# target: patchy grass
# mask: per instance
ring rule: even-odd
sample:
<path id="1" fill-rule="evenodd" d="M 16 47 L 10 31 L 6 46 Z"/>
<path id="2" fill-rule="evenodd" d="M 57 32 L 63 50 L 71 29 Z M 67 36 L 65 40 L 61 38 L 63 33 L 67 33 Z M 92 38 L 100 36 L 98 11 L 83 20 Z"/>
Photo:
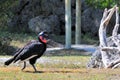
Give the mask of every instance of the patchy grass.
<path id="1" fill-rule="evenodd" d="M 1 67 L 0 70 L 0 80 L 9 80 L 7 79 L 12 80 L 119 80 L 120 76 L 120 69 L 110 70 L 112 69 L 87 69 L 83 68 L 77 69 L 65 69 L 61 68 L 63 69 L 59 68 L 40 68 L 40 71 L 37 73 L 33 73 L 35 72 L 31 71 L 31 68 L 27 68 L 27 70 L 23 71 L 23 72 L 19 70 L 21 68 L 17 67 L 11 67 L 7 68 Z"/>
<path id="2" fill-rule="evenodd" d="M 85 68 L 86 67 L 86 63 L 87 63 L 90 57 L 88 56 L 53 56 L 47 57 L 49 56 L 45 56 L 41 57 L 41 58 L 37 60 L 37 65 L 36 63 L 37 68 L 65 68 L 74 69 Z M 0 62 L 1 65 L 0 66 L 3 66 L 3 62 L 6 60 L 3 58 L 10 58 L 10 56 L 0 56 L 1 60 L 0 58 L 1 61 Z M 16 66 L 21 67 L 22 67 L 23 64 L 18 62 L 19 63 L 13 64 L 11 64 L 10 67 Z M 26 65 L 31 67 L 31 65 L 28 64 Z"/>
<path id="3" fill-rule="evenodd" d="M 5 67 L 1 66 L 0 69 L 0 80 L 119 80 L 120 78 L 120 69 L 112 69 L 114 70 L 110 69 L 88 69 L 86 68 L 86 64 L 89 59 L 89 56 L 63 56 L 45 57 L 45 56 L 42 58 L 48 58 L 54 61 L 55 59 L 56 61 L 60 60 L 63 62 L 61 63 L 62 62 L 55 64 L 57 63 L 51 64 L 47 63 L 39 64 L 37 62 L 36 66 L 39 71 L 36 73 L 34 73 L 33 67 L 29 66 L 23 71 L 21 71 L 21 67 L 19 66 L 15 67 L 17 66 L 11 66 Z M 76 62 L 76 61 L 82 63 L 78 65 L 74 65 L 72 64 L 68 65 L 67 63 L 65 65 L 64 62 Z"/>
<path id="4" fill-rule="evenodd" d="M 49 60 L 45 62 L 41 64 L 41 63 L 36 65 L 39 67 L 40 66 L 42 68 L 65 68 L 74 69 L 85 68 L 86 66 L 86 64 L 90 58 L 90 56 L 56 56 L 52 57 L 53 56 L 49 57 L 43 57 L 48 59 Z"/>

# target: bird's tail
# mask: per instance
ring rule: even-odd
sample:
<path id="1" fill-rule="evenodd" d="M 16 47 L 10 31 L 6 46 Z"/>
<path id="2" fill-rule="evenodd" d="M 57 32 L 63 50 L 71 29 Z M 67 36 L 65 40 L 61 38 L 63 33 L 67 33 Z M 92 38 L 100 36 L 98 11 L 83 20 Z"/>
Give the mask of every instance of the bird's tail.
<path id="1" fill-rule="evenodd" d="M 13 62 L 14 61 L 14 57 L 9 59 L 3 64 L 6 65 L 7 65 L 7 66 Z"/>

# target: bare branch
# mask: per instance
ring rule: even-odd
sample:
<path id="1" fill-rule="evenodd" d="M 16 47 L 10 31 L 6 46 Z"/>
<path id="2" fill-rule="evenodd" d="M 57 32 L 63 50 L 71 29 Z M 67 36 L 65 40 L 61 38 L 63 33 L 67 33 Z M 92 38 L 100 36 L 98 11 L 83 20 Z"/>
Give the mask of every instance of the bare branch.
<path id="1" fill-rule="evenodd" d="M 101 50 L 104 51 L 113 50 L 111 51 L 116 50 L 120 51 L 120 49 L 117 47 L 102 47 Z"/>
<path id="2" fill-rule="evenodd" d="M 108 14 L 107 8 L 105 8 L 103 13 L 103 17 L 102 18 L 101 23 L 105 20 Z"/>
<path id="3" fill-rule="evenodd" d="M 115 65 L 111 68 L 113 69 L 118 68 L 116 67 L 120 66 L 120 63 L 119 63 Z"/>
<path id="4" fill-rule="evenodd" d="M 105 24 L 107 26 L 113 14 L 116 9 L 116 6 L 114 6 L 111 10 L 106 19 L 104 20 L 103 24 Z"/>
<path id="5" fill-rule="evenodd" d="M 118 31 L 119 25 L 119 13 L 118 12 L 119 8 L 117 6 L 116 9 L 116 23 L 112 33 L 112 36 L 116 36 Z"/>
<path id="6" fill-rule="evenodd" d="M 120 47 L 120 40 L 117 35 L 118 30 L 119 26 L 119 13 L 118 12 L 119 8 L 117 6 L 116 8 L 116 23 L 112 33 L 112 37 L 114 38 L 112 38 L 115 44 Z"/>

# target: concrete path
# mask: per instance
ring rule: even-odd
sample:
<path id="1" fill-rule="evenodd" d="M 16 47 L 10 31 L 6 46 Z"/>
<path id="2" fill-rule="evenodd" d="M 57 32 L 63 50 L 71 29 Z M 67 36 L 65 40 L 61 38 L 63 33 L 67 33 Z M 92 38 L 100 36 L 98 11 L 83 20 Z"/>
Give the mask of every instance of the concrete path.
<path id="1" fill-rule="evenodd" d="M 96 52 L 94 51 L 98 48 L 94 45 L 87 45 L 81 44 L 83 45 L 72 45 L 72 48 L 80 50 L 85 50 L 87 52 L 92 52 L 90 53 Z"/>
<path id="2" fill-rule="evenodd" d="M 94 45 L 87 45 L 81 44 L 83 45 L 72 45 L 71 47 L 72 49 L 81 50 L 85 50 L 87 52 L 92 52 L 90 53 L 96 52 L 94 51 L 98 48 Z M 47 48 L 47 51 L 52 51 L 66 49 L 63 47 L 57 47 L 53 48 Z"/>

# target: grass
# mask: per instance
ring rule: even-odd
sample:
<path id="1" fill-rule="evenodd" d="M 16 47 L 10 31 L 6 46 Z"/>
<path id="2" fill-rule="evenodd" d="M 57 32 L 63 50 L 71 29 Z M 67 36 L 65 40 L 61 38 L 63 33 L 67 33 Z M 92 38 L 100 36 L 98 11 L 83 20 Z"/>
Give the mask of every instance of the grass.
<path id="1" fill-rule="evenodd" d="M 86 67 L 86 63 L 87 63 L 90 57 L 88 56 L 56 56 L 52 57 L 44 57 L 50 59 L 48 60 L 52 62 L 45 62 L 45 63 L 41 65 L 41 64 L 37 66 L 41 66 L 43 68 L 57 68 L 55 67 L 60 68 L 65 68 L 74 69 L 85 68 Z M 82 65 L 81 66 L 81 64 L 82 64 Z"/>
<path id="2" fill-rule="evenodd" d="M 112 69 L 114 70 L 110 69 L 88 69 L 86 68 L 86 64 L 90 57 L 88 56 L 64 56 L 66 57 L 60 56 L 48 57 L 45 56 L 41 58 L 48 58 L 54 61 L 55 60 L 62 60 L 63 63 L 57 63 L 57 66 L 56 63 L 52 64 L 45 64 L 47 63 L 40 64 L 36 64 L 37 68 L 40 71 L 36 73 L 35 74 L 33 68 L 30 66 L 29 66 L 23 71 L 19 70 L 22 68 L 19 66 L 11 66 L 5 67 L 1 66 L 0 69 L 0 80 L 119 80 L 120 78 L 120 69 Z M 81 63 L 82 64 L 75 65 L 71 64 L 67 65 L 69 64 L 64 64 L 64 62 L 74 62 L 77 61 Z"/>
<path id="3" fill-rule="evenodd" d="M 120 71 L 116 70 L 112 70 L 100 69 L 101 70 L 93 69 L 88 69 L 90 70 L 84 69 L 75 69 L 77 70 L 73 69 L 52 69 L 40 68 L 41 72 L 37 73 L 33 73 L 32 71 L 27 72 L 29 71 L 23 71 L 25 72 L 19 71 L 19 67 L 11 67 L 9 68 L 0 68 L 3 70 L 0 70 L 0 80 L 7 80 L 5 79 L 14 80 L 110 80 L 119 79 L 119 75 L 120 77 L 119 73 Z M 32 68 L 27 68 L 28 70 Z"/>
<path id="4" fill-rule="evenodd" d="M 18 70 L 20 69 L 15 67 L 13 68 L 7 68 L 9 69 L 2 68 L 2 71 L 0 71 L 0 79 L 3 80 L 9 79 L 10 80 L 14 80 L 12 79 L 17 80 L 102 80 L 100 79 L 105 80 L 106 77 L 110 75 L 104 75 L 101 71 L 100 69 L 100 71 L 96 70 L 79 69 L 77 70 L 73 69 L 75 70 L 71 69 L 49 69 L 41 68 L 41 72 L 39 73 L 34 73 L 31 71 L 28 72 L 28 71 L 23 72 Z"/>
<path id="5" fill-rule="evenodd" d="M 38 64 L 35 65 L 39 68 L 39 67 L 42 68 L 65 68 L 74 69 L 85 68 L 86 67 L 86 63 L 87 63 L 90 57 L 88 56 L 53 56 L 47 57 L 49 56 L 44 56 L 42 57 L 38 60 L 37 61 Z M 16 63 L 18 64 L 13 64 L 9 66 L 11 67 L 16 66 L 20 67 L 24 64 L 20 63 Z M 12 56 L 0 56 L 0 58 L 5 58 L 3 57 L 8 58 L 9 58 Z M 1 66 L 3 66 L 3 62 L 0 61 L 0 65 L 1 63 L 0 67 Z M 31 67 L 29 64 L 27 65 Z"/>

